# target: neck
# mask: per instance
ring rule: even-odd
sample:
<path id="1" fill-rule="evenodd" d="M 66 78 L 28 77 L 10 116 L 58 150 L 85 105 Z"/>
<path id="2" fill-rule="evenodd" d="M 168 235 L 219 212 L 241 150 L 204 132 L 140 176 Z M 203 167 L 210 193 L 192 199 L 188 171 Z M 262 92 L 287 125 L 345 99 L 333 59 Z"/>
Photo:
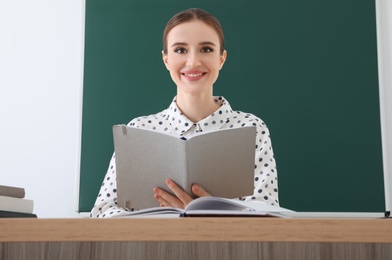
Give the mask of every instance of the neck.
<path id="1" fill-rule="evenodd" d="M 177 105 L 183 114 L 193 122 L 196 123 L 210 115 L 220 107 L 214 102 L 213 98 L 212 93 L 210 93 L 203 95 L 198 94 L 196 95 L 186 94 L 179 92 L 177 94 L 176 101 Z"/>

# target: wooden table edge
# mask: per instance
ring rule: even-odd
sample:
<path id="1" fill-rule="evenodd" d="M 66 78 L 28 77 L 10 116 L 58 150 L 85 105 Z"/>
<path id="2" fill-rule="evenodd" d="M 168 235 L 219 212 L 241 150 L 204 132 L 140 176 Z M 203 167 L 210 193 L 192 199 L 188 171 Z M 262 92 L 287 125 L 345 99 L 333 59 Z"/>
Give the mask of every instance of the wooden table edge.
<path id="1" fill-rule="evenodd" d="M 232 217 L 204 217 L 202 218 L 134 218 L 100 219 L 77 218 L 65 219 L 0 219 L 0 242 L 5 242 L 80 241 L 190 241 L 196 241 L 269 242 L 338 242 L 361 243 L 392 243 L 392 222 L 388 219 L 341 219 L 333 218 L 329 219 L 315 218 L 254 218 Z"/>

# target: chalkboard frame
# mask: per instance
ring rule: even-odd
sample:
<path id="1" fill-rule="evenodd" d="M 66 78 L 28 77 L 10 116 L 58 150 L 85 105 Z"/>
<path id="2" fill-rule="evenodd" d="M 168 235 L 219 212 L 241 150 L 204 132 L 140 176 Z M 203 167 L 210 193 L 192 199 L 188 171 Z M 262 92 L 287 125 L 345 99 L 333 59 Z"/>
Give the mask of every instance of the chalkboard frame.
<path id="1" fill-rule="evenodd" d="M 219 17 L 225 31 L 228 59 L 214 88 L 214 92 L 227 98 L 234 109 L 254 113 L 263 119 L 269 126 L 278 167 L 280 201 L 282 206 L 298 211 L 337 212 L 384 212 L 384 196 L 377 63 L 376 25 L 374 1 L 362 0 L 336 0 L 320 3 L 309 0 L 295 1 L 198 1 L 192 0 L 180 1 L 138 0 L 132 1 L 86 0 L 85 58 L 79 212 L 89 211 L 93 205 L 108 165 L 113 149 L 111 126 L 120 123 L 126 123 L 134 117 L 158 112 L 168 106 L 175 93 L 175 88 L 161 60 L 161 34 L 166 21 L 177 12 L 190 7 L 201 7 Z M 144 71 L 154 72 L 151 76 Z"/>

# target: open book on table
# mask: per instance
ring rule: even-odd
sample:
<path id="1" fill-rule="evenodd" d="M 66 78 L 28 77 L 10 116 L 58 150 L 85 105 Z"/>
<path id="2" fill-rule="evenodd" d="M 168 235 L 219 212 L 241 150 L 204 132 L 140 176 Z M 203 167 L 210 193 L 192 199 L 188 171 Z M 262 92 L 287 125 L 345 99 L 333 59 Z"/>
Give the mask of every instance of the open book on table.
<path id="1" fill-rule="evenodd" d="M 209 196 L 198 198 L 192 201 L 183 209 L 168 207 L 155 207 L 144 209 L 124 212 L 114 217 L 139 217 L 158 216 L 163 217 L 167 216 L 176 217 L 210 217 L 214 216 L 247 217 L 289 217 L 285 214 L 293 211 L 280 207 L 274 206 L 258 201 L 241 201 L 237 199 L 229 199 L 218 197 Z"/>

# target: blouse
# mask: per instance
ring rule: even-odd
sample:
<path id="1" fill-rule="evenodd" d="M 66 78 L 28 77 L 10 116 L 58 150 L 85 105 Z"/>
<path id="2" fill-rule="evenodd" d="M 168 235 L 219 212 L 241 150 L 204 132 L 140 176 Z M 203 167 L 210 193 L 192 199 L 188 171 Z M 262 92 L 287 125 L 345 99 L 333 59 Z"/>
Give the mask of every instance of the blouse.
<path id="1" fill-rule="evenodd" d="M 208 132 L 222 129 L 235 128 L 249 126 L 256 126 L 256 132 L 254 182 L 254 195 L 238 198 L 245 201 L 258 200 L 274 206 L 279 206 L 278 195 L 278 184 L 276 164 L 272 147 L 269 130 L 264 122 L 259 118 L 252 114 L 239 111 L 233 111 L 228 101 L 221 97 L 213 97 L 215 102 L 220 106 L 219 109 L 207 117 L 196 123 L 192 122 L 181 112 L 176 103 L 176 97 L 172 102 L 168 108 L 159 113 L 146 116 L 138 117 L 129 122 L 128 126 L 153 130 L 178 136 L 187 138 L 199 132 Z M 113 154 L 109 166 L 90 216 L 99 218 L 112 217 L 121 213 L 127 210 L 117 206 L 117 193 L 116 172 L 115 155 Z"/>

